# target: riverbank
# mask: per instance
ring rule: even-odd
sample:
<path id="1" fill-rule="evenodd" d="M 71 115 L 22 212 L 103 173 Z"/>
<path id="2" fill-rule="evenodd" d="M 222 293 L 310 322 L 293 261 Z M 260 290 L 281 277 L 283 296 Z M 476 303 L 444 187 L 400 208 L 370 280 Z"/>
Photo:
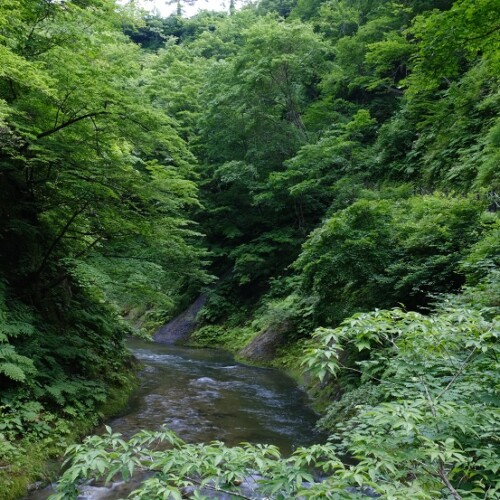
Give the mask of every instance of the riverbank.
<path id="1" fill-rule="evenodd" d="M 52 415 L 46 415 L 44 419 L 50 423 L 41 422 L 41 430 L 38 438 L 32 436 L 18 440 L 14 445 L 4 439 L 0 431 L 0 446 L 4 463 L 0 464 L 0 500 L 14 500 L 25 497 L 29 492 L 37 490 L 54 481 L 60 472 L 63 454 L 69 445 L 77 442 L 90 433 L 102 422 L 120 413 L 127 405 L 131 394 L 136 389 L 138 381 L 137 376 L 139 364 L 132 359 L 127 371 L 121 374 L 121 384 L 108 388 L 108 397 L 95 411 L 69 418 Z M 9 423 L 4 421 L 4 428 Z"/>

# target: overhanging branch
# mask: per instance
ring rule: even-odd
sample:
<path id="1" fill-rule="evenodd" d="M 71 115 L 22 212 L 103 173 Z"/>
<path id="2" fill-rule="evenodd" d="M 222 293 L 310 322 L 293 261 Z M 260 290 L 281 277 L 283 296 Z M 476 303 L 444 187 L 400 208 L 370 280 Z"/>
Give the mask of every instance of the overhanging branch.
<path id="1" fill-rule="evenodd" d="M 94 112 L 85 114 L 71 119 L 67 121 L 62 123 L 58 126 L 40 133 L 36 136 L 38 140 L 39 139 L 53 134 L 73 124 L 88 118 L 93 118 L 97 116 L 108 115 L 112 113 L 101 110 L 100 112 Z"/>

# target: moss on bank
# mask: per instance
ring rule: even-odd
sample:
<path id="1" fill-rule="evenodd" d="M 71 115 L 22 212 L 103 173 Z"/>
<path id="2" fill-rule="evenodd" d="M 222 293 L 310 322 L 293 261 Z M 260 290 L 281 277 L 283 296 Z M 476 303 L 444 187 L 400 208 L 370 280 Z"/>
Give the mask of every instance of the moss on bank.
<path id="1" fill-rule="evenodd" d="M 187 344 L 196 347 L 216 347 L 224 349 L 231 352 L 237 357 L 239 352 L 254 338 L 257 333 L 252 327 L 246 326 L 234 327 L 224 324 L 220 325 L 206 325 L 199 328 L 188 339 Z"/>

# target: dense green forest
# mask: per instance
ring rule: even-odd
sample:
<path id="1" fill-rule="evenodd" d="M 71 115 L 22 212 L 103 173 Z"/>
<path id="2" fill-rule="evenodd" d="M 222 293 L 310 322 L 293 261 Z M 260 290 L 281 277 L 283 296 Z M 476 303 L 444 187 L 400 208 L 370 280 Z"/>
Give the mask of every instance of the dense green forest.
<path id="1" fill-rule="evenodd" d="M 204 291 L 208 294 L 192 344 L 224 347 L 258 362 L 275 363 L 303 378 L 323 415 L 319 424 L 331 437 L 328 443 L 298 450 L 286 459 L 272 446 L 187 445 L 169 432 L 143 434 L 125 442 L 112 433 L 71 447 L 72 465 L 62 478 L 60 498 L 76 498 L 75 484 L 80 477 L 126 475 L 136 468 L 151 468 L 156 474 L 142 485 L 135 498 L 181 498 L 180 487 L 206 480 L 234 494 L 241 478 L 260 470 L 263 490 L 271 498 L 362 498 L 365 487 L 387 499 L 499 498 L 500 337 L 500 221 L 500 3 L 494 0 L 263 0 L 229 12 L 202 12 L 189 19 L 176 14 L 164 19 L 109 0 L 1 0 L 0 17 L 0 498 L 22 497 L 27 483 L 45 475 L 44 463 L 122 404 L 134 383 L 134 362 L 123 344 L 127 335 L 149 335 Z M 172 443 L 169 453 L 148 449 L 157 438 Z M 252 355 L 258 343 L 268 346 L 265 357 Z M 314 481 L 311 470 L 322 470 L 322 481 Z"/>

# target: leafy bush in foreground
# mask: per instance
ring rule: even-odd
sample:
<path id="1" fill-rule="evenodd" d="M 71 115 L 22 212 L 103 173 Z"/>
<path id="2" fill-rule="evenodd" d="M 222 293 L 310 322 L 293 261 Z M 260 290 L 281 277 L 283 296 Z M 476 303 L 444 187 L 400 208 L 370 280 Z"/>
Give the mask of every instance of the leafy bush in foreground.
<path id="1" fill-rule="evenodd" d="M 333 404 L 321 423 L 332 433 L 337 449 L 359 460 L 357 467 L 370 476 L 380 487 L 383 483 L 410 485 L 418 490 L 418 498 L 497 498 L 500 492 L 500 483 L 498 479 L 500 446 L 498 431 L 500 412 L 499 338 L 500 334 L 498 309 L 493 307 L 472 308 L 469 304 L 459 304 L 463 297 L 445 299 L 435 313 L 429 316 L 397 309 L 376 311 L 352 316 L 335 329 L 319 328 L 314 335 L 315 343 L 309 347 L 304 363 L 318 378 L 339 380 L 348 372 L 357 373 L 359 386 L 358 394 L 368 391 L 365 399 L 359 398 L 356 406 L 352 404 L 352 392 L 347 392 L 341 400 Z M 358 361 L 347 366 L 345 360 L 356 356 Z M 354 416 L 342 422 L 347 410 Z M 473 289 L 465 292 L 465 296 L 474 296 Z M 476 295 L 483 293 L 479 288 Z"/>

